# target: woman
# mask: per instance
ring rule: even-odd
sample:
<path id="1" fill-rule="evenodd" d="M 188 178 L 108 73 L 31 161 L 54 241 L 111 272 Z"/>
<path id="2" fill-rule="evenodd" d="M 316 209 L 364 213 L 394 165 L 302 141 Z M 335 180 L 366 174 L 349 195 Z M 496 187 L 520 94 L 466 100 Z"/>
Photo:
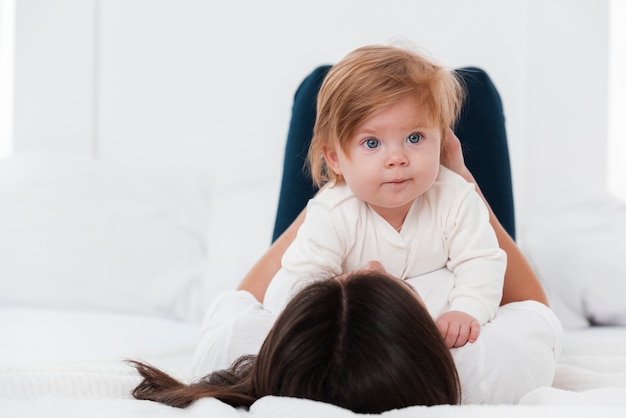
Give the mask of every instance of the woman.
<path id="1" fill-rule="evenodd" d="M 384 273 L 381 266 L 374 265 L 367 270 L 356 271 L 333 279 L 316 282 L 302 289 L 284 309 L 269 332 L 256 356 L 241 356 L 229 369 L 212 373 L 191 385 L 180 384 L 158 370 L 138 363 L 138 369 L 145 379 L 133 392 L 136 398 L 157 401 L 182 408 L 201 397 L 214 397 L 235 406 L 249 406 L 259 398 L 268 395 L 304 398 L 331 403 L 357 412 L 378 413 L 391 409 L 417 405 L 455 404 L 460 401 L 460 390 L 454 362 L 429 314 L 415 292 L 404 282 Z"/>
<path id="2" fill-rule="evenodd" d="M 198 376 L 233 365 L 228 370 L 210 374 L 197 384 L 185 385 L 148 366 L 136 364 L 145 380 L 134 393 L 135 397 L 183 406 L 200 397 L 214 396 L 233 405 L 249 405 L 261 396 L 281 394 L 323 400 L 363 412 L 376 412 L 381 408 L 397 408 L 409 404 L 457 403 L 455 378 L 449 369 L 440 336 L 414 327 L 412 335 L 434 348 L 428 363 L 432 369 L 408 365 L 406 358 L 398 364 L 384 363 L 387 371 L 396 374 L 408 369 L 425 376 L 441 376 L 432 384 L 435 393 L 448 393 L 443 397 L 430 395 L 407 402 L 392 401 L 384 405 L 353 406 L 347 399 L 354 394 L 370 399 L 357 389 L 378 373 L 368 367 L 370 359 L 359 354 L 351 357 L 362 374 L 332 375 L 336 379 L 349 379 L 340 386 L 350 390 L 334 397 L 323 397 L 313 391 L 281 392 L 270 384 L 253 390 L 249 376 L 258 363 L 266 364 L 266 379 L 283 380 L 288 373 L 298 382 L 318 368 L 306 368 L 311 362 L 297 362 L 289 369 L 281 368 L 283 357 L 268 357 L 271 344 L 288 344 L 292 340 L 278 337 L 290 335 L 285 321 L 305 318 L 297 315 L 312 314 L 315 319 L 324 312 L 323 294 L 307 288 L 292 301 L 278 320 L 262 306 L 261 302 L 270 281 L 279 268 L 282 255 L 293 239 L 305 215 L 302 208 L 315 191 L 303 169 L 314 121 L 315 97 L 328 67 L 321 67 L 305 79 L 296 94 L 286 152 L 281 195 L 273 245 L 245 277 L 238 290 L 219 296 L 207 313 L 202 337 L 196 354 L 195 369 Z M 469 181 L 476 184 L 468 166 L 472 168 L 480 185 L 506 227 L 502 226 L 489 206 L 491 223 L 497 235 L 500 247 L 507 252 L 508 260 L 501 306 L 494 321 L 485 325 L 480 338 L 476 343 L 450 350 L 457 369 L 464 403 L 514 403 L 534 388 L 551 384 L 563 334 L 558 320 L 548 308 L 545 293 L 526 259 L 514 242 L 514 218 L 509 165 L 503 114 L 499 96 L 488 76 L 477 68 L 458 71 L 467 86 L 467 104 L 456 129 L 468 153 L 466 165 L 458 138 L 450 132 L 442 163 Z M 366 329 L 362 332 L 368 341 L 350 348 L 366 348 L 374 340 L 383 345 L 403 349 L 388 338 L 377 339 L 382 334 Z M 401 380 L 391 380 L 399 383 L 374 385 L 378 391 L 404 392 Z M 296 352 L 320 345 L 319 338 L 301 338 Z M 376 311 L 385 313 L 396 307 L 393 298 L 384 298 Z M 302 334 L 318 320 L 310 319 L 301 326 L 290 329 Z M 397 323 L 402 324 L 411 308 L 397 312 Z M 321 355 L 334 350 L 318 349 L 311 351 Z M 298 313 L 294 310 L 305 301 L 310 302 Z M 314 360 L 322 369 L 328 360 Z M 258 352 L 258 357 L 240 356 Z M 427 328 L 435 325 L 427 317 Z M 342 318 L 333 311 L 332 318 Z M 413 300 L 414 307 L 424 308 Z M 178 397 L 184 401 L 169 402 Z"/>

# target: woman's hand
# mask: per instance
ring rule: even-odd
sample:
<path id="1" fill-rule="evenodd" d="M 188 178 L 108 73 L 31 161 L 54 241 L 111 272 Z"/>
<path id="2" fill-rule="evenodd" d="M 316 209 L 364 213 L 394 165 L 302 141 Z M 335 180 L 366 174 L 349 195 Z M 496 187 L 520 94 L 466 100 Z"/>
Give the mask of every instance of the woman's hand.
<path id="1" fill-rule="evenodd" d="M 442 165 L 460 175 L 467 180 L 467 179 L 472 177 L 469 171 L 465 165 L 464 159 L 462 151 L 461 142 L 451 129 L 447 129 L 445 138 L 442 138 L 443 146 L 440 161 Z"/>

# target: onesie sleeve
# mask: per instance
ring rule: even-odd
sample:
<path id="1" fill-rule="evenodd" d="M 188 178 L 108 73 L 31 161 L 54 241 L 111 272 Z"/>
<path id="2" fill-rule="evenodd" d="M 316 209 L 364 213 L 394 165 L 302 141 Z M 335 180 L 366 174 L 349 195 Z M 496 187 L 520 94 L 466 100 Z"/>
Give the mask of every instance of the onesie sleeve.
<path id="1" fill-rule="evenodd" d="M 270 283 L 266 292 L 264 300 L 265 309 L 275 312 L 280 312 L 299 289 L 316 280 L 325 280 L 342 273 L 342 265 L 349 234 L 344 223 L 337 221 L 336 211 L 319 201 L 311 200 L 307 206 L 306 218 L 299 230 L 296 238 L 286 251 L 282 259 L 282 267 Z"/>
<path id="2" fill-rule="evenodd" d="M 489 213 L 483 201 L 474 189 L 474 185 L 467 183 L 459 194 L 448 215 L 446 233 L 446 240 L 449 252 L 449 260 L 446 266 L 455 274 L 455 285 L 450 295 L 450 310 L 462 311 L 474 316 L 482 325 L 493 319 L 501 299 L 506 265 L 506 253 L 500 248 L 494 231 L 489 222 Z"/>

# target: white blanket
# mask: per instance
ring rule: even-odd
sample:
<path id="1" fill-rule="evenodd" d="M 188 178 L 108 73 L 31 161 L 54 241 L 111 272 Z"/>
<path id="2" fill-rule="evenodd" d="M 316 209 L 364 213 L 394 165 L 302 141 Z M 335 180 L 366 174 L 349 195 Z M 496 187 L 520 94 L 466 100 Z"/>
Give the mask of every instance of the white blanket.
<path id="1" fill-rule="evenodd" d="M 16 418 L 55 416 L 67 418 L 78 417 L 139 417 L 168 418 L 183 417 L 187 418 L 200 417 L 241 418 L 245 417 L 258 418 L 264 417 L 271 418 L 316 418 L 320 417 L 333 418 L 354 418 L 362 415 L 328 404 L 302 399 L 266 397 L 256 402 L 249 411 L 233 408 L 217 400 L 208 398 L 199 401 L 186 409 L 178 409 L 151 402 L 122 399 L 98 399 L 94 400 L 59 398 L 42 398 L 28 402 L 13 400 L 2 400 L 0 416 Z M 607 396 L 597 393 L 548 397 L 557 401 L 549 404 L 501 405 L 478 405 L 452 406 L 444 405 L 432 407 L 417 406 L 384 412 L 381 416 L 391 418 L 408 418 L 479 417 L 484 418 L 521 417 L 545 418 L 565 417 L 569 418 L 608 417 L 623 417 L 626 412 L 626 402 L 613 402 L 609 400 L 624 399 L 625 391 L 607 389 L 601 392 Z"/>
<path id="2" fill-rule="evenodd" d="M 0 328 L 6 330 L 20 318 L 20 327 L 29 326 L 32 331 L 31 337 L 40 342 L 55 334 L 58 340 L 49 341 L 48 347 L 57 346 L 29 364 L 23 358 L 10 364 L 7 357 L 16 356 L 10 349 L 20 350 L 16 341 L 5 340 L 0 348 L 4 361 L 0 368 L 0 417 L 32 417 L 57 416 L 66 418 L 81 417 L 256 417 L 355 417 L 360 415 L 335 406 L 309 400 L 272 397 L 261 398 L 249 410 L 233 408 L 215 399 L 204 399 L 184 410 L 150 402 L 133 400 L 130 393 L 140 379 L 133 369 L 122 361 L 126 356 L 119 352 L 112 356 L 111 346 L 107 355 L 80 362 L 51 362 L 64 348 L 71 351 L 72 338 L 59 338 L 63 330 L 75 331 L 78 323 L 89 321 L 96 336 L 81 335 L 81 339 L 97 340 L 98 345 L 112 336 L 123 336 L 129 346 L 124 348 L 136 358 L 146 360 L 184 379 L 188 376 L 187 368 L 191 363 L 197 331 L 197 325 L 138 317 L 78 312 L 47 312 L 43 318 L 39 309 L 30 316 L 26 310 L 0 310 Z M 626 416 L 626 328 L 614 327 L 597 328 L 567 331 L 562 357 L 553 386 L 537 389 L 525 396 L 519 405 L 490 405 L 413 407 L 385 412 L 382 416 L 395 418 L 410 417 L 553 417 Z M 171 336 L 156 344 L 157 336 Z M 128 342 L 129 336 L 138 334 L 134 343 Z M 24 323 L 30 318 L 38 323 Z"/>

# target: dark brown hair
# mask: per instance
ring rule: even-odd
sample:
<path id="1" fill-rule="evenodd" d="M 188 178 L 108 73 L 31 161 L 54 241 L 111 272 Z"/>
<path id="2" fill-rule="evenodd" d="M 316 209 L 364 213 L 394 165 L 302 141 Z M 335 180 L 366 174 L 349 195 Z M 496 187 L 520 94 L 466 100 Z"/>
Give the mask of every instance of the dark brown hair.
<path id="1" fill-rule="evenodd" d="M 331 403 L 359 413 L 379 413 L 387 410 L 415 405 L 456 404 L 460 402 L 460 386 L 452 357 L 431 317 L 408 285 L 383 273 L 371 271 L 352 272 L 342 278 L 316 282 L 302 289 L 288 304 L 270 331 L 257 356 L 242 357 L 227 370 L 217 371 L 192 384 L 184 384 L 155 368 L 138 362 L 133 363 L 145 380 L 132 392 L 136 398 L 152 400 L 183 408 L 201 397 L 214 397 L 234 406 L 248 406 L 261 397 L 268 395 L 304 398 Z"/>

